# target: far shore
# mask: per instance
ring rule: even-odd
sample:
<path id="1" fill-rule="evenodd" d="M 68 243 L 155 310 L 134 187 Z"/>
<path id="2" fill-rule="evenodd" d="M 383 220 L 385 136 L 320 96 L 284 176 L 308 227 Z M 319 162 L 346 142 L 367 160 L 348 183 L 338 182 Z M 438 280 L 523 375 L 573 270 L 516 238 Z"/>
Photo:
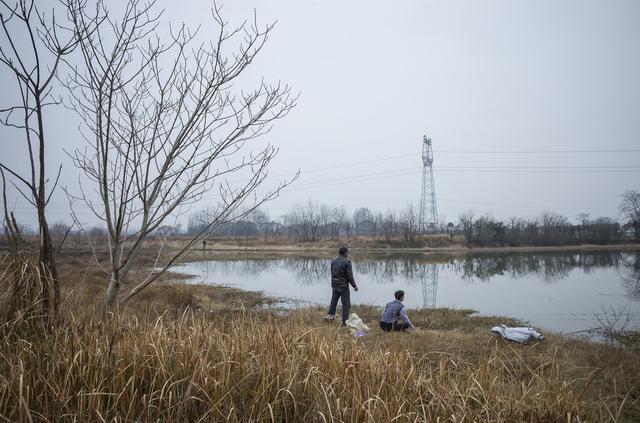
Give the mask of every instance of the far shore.
<path id="1" fill-rule="evenodd" d="M 361 256 L 402 255 L 407 254 L 437 259 L 448 259 L 458 257 L 489 254 L 525 254 L 605 252 L 640 252 L 640 243 L 599 245 L 590 244 L 555 246 L 531 246 L 469 247 L 461 243 L 456 243 L 435 247 L 415 247 L 376 243 L 366 240 L 358 239 L 351 242 L 332 240 L 305 243 L 285 242 L 278 240 L 278 242 L 268 243 L 252 240 L 246 243 L 237 239 L 224 240 L 218 239 L 213 242 L 207 242 L 205 250 L 201 246 L 190 251 L 181 261 L 197 261 L 211 259 L 233 258 L 240 254 L 244 256 L 251 255 L 261 258 L 267 256 L 276 257 L 283 256 L 316 255 L 328 258 L 336 254 L 339 246 L 344 245 L 348 246 L 351 256 L 356 257 Z M 63 254 L 74 256 L 92 254 L 85 244 L 67 242 L 63 249 Z M 180 238 L 167 241 L 163 251 L 178 251 L 183 247 L 183 242 Z M 101 256 L 109 252 L 100 247 L 92 253 Z M 145 250 L 153 258 L 154 246 L 150 243 Z M 4 246 L 0 246 L 0 255 L 5 254 L 6 250 Z"/>
<path id="2" fill-rule="evenodd" d="M 346 243 L 352 254 L 361 253 L 417 253 L 429 255 L 434 254 L 452 254 L 457 255 L 478 254 L 513 253 L 577 252 L 618 251 L 640 251 L 640 244 L 594 245 L 589 244 L 581 245 L 551 246 L 531 246 L 477 247 L 469 247 L 462 245 L 429 248 L 429 247 L 416 248 L 408 247 L 377 247 L 353 245 Z M 311 253 L 316 252 L 321 253 L 334 252 L 340 243 L 336 241 L 335 245 L 300 244 L 277 245 L 237 245 L 226 243 L 212 243 L 207 245 L 206 249 L 195 249 L 194 252 L 201 251 L 209 253 L 221 252 L 294 253 L 306 252 Z"/>

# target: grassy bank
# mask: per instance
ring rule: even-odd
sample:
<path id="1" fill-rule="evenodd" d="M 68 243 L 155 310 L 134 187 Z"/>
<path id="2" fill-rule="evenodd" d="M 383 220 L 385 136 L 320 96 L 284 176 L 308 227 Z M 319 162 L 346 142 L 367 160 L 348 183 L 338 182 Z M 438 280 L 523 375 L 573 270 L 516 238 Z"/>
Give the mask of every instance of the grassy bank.
<path id="1" fill-rule="evenodd" d="M 133 309 L 105 322 L 93 318 L 90 309 L 73 314 L 67 309 L 63 324 L 50 331 L 37 330 L 32 323 L 18 318 L 0 327 L 0 415 L 3 421 L 287 421 L 456 421 L 637 421 L 640 417 L 640 354 L 632 350 L 550 335 L 544 343 L 535 342 L 525 346 L 512 344 L 493 337 L 487 329 L 498 322 L 513 323 L 507 319 L 474 316 L 467 310 L 411 310 L 412 319 L 424 330 L 405 334 L 386 334 L 374 326 L 380 311 L 367 306 L 355 309 L 373 329 L 364 338 L 355 338 L 341 327 L 322 322 L 323 309 L 309 308 L 283 315 L 264 310 L 261 295 L 217 287 L 157 286 L 153 300 L 141 298 Z"/>
<path id="2" fill-rule="evenodd" d="M 122 314 L 103 322 L 94 317 L 104 289 L 104 275 L 83 256 L 63 258 L 61 265 L 64 299 L 62 324 L 52 329 L 40 330 L 34 321 L 15 316 L 0 326 L 0 421 L 342 421 L 346 422 L 435 421 L 449 422 L 476 421 L 638 421 L 640 417 L 640 352 L 635 344 L 622 348 L 549 334 L 545 342 L 526 345 L 511 344 L 494 337 L 488 329 L 497 323 L 516 324 L 508 318 L 475 316 L 470 310 L 410 310 L 411 317 L 423 331 L 404 334 L 387 334 L 375 327 L 380 311 L 372 307 L 353 308 L 373 329 L 363 338 L 354 338 L 348 331 L 322 321 L 324 309 L 308 308 L 287 313 L 264 306 L 276 301 L 258 293 L 213 286 L 182 285 L 176 280 L 154 285 L 140 295 Z"/>
<path id="3" fill-rule="evenodd" d="M 640 366 L 637 355 L 608 347 L 552 337 L 545 342 L 519 347 L 494 338 L 486 332 L 487 318 L 471 318 L 463 312 L 440 310 L 416 315 L 417 321 L 430 328 L 415 334 L 384 334 L 377 331 L 357 340 L 340 328 L 317 323 L 321 310 L 305 310 L 283 317 L 258 312 L 219 310 L 213 315 L 185 313 L 177 318 L 167 315 L 152 319 L 127 315 L 104 322 L 67 317 L 67 322 L 49 334 L 30 332 L 28 322 L 15 321 L 2 327 L 0 397 L 0 413 L 5 421 L 44 421 L 62 418 L 81 421 L 376 421 L 570 421 L 636 421 L 639 417 L 637 376 Z"/>

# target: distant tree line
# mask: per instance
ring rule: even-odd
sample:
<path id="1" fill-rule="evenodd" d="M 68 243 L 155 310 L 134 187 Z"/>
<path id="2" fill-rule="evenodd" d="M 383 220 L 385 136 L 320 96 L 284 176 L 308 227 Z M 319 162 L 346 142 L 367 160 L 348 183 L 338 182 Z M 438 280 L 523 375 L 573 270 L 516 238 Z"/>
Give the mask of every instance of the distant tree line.
<path id="1" fill-rule="evenodd" d="M 621 223 L 609 217 L 591 217 L 585 213 L 576 215 L 572 223 L 567 216 L 547 211 L 534 218 L 511 217 L 504 221 L 488 215 L 477 215 L 472 210 L 461 214 L 455 223 L 442 218 L 438 227 L 431 229 L 427 232 L 449 235 L 452 239 L 456 235 L 462 235 L 469 246 L 543 246 L 589 244 L 608 244 L 633 241 L 640 241 L 640 192 L 627 190 L 622 196 L 619 206 Z M 293 207 L 277 221 L 273 220 L 264 212 L 257 210 L 248 215 L 245 219 L 223 226 L 220 235 L 241 236 L 286 237 L 301 242 L 313 242 L 323 240 L 349 240 L 355 236 L 375 237 L 385 241 L 400 240 L 407 243 L 417 243 L 422 232 L 417 209 L 411 204 L 400 210 L 375 211 L 363 206 L 350 213 L 345 207 L 328 205 L 312 201 Z M 198 215 L 191 215 L 187 232 L 198 230 Z"/>
<path id="2" fill-rule="evenodd" d="M 277 220 L 271 219 L 268 214 L 260 210 L 256 210 L 250 213 L 244 218 L 221 225 L 216 234 L 223 236 L 250 237 L 260 236 L 267 240 L 271 237 L 284 237 L 303 242 L 311 242 L 323 240 L 348 240 L 355 236 L 366 236 L 379 237 L 388 241 L 396 239 L 400 239 L 410 242 L 414 242 L 419 231 L 417 210 L 411 205 L 399 211 L 376 212 L 364 207 L 358 208 L 352 214 L 343 206 L 331 206 L 308 200 L 306 204 L 294 206 Z M 186 232 L 190 233 L 198 231 L 202 221 L 198 212 L 189 216 Z"/>
<path id="3" fill-rule="evenodd" d="M 586 244 L 607 244 L 620 242 L 628 238 L 623 226 L 611 218 L 600 217 L 591 220 L 587 214 L 578 215 L 578 223 L 571 223 L 567 217 L 553 212 L 543 212 L 539 217 L 531 219 L 512 217 L 505 221 L 499 220 L 487 215 L 476 216 L 470 211 L 461 215 L 459 219 L 459 227 L 466 240 L 467 244 L 475 246 L 544 246 Z"/>
<path id="4" fill-rule="evenodd" d="M 389 243 L 400 242 L 404 245 L 420 246 L 424 244 L 424 236 L 419 224 L 418 210 L 411 204 L 399 210 L 375 211 L 363 206 L 350 213 L 345 206 L 332 206 L 312 201 L 293 206 L 282 216 L 274 218 L 264 211 L 259 209 L 238 212 L 241 217 L 233 216 L 220 224 L 213 236 L 244 238 L 247 242 L 259 238 L 266 242 L 275 239 L 287 239 L 298 242 L 313 242 L 325 240 L 348 242 L 354 237 L 371 237 Z M 511 217 L 505 220 L 498 219 L 488 214 L 477 214 L 471 210 L 461 214 L 456 221 L 442 220 L 438 227 L 427 230 L 428 234 L 438 234 L 443 238 L 458 242 L 462 241 L 471 246 L 551 246 L 589 244 L 612 244 L 626 242 L 640 241 L 640 195 L 635 191 L 627 191 L 621 197 L 620 209 L 622 220 L 617 221 L 609 217 L 591 217 L 585 213 L 574 216 L 573 223 L 567 216 L 547 211 L 534 218 Z M 161 226 L 152 234 L 156 237 L 176 237 L 197 234 L 207 225 L 209 210 L 205 210 L 189 215 L 187 225 Z M 71 228 L 62 223 L 56 223 L 51 226 L 52 238 L 57 239 L 67 235 Z M 96 240 L 106 236 L 104 229 L 100 227 L 89 227 L 83 235 Z M 78 236 L 77 231 L 71 231 L 70 236 Z M 29 233 L 29 228 L 25 227 L 22 232 Z"/>

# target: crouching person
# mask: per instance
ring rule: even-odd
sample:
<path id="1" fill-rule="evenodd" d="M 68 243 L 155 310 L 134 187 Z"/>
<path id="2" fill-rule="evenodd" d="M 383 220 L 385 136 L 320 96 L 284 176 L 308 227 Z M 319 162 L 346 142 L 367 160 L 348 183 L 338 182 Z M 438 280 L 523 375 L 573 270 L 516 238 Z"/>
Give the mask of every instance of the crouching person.
<path id="1" fill-rule="evenodd" d="M 382 330 L 387 331 L 387 332 L 394 331 L 405 331 L 410 328 L 416 329 L 415 325 L 410 320 L 406 312 L 404 304 L 402 303 L 405 293 L 401 290 L 394 292 L 395 300 L 388 303 L 386 305 L 379 323 Z"/>

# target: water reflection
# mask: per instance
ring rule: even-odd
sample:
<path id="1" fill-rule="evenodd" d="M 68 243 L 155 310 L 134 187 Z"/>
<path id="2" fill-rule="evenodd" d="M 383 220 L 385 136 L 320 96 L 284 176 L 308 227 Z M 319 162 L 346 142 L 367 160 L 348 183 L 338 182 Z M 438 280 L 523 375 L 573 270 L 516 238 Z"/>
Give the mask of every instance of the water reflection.
<path id="1" fill-rule="evenodd" d="M 596 269 L 601 268 L 619 267 L 624 257 L 629 253 L 614 252 L 608 253 L 556 254 L 519 254 L 471 256 L 459 261 L 450 263 L 463 279 L 471 281 L 477 280 L 486 281 L 497 275 L 504 275 L 516 279 L 524 277 L 535 276 L 550 284 L 566 278 L 575 269 L 580 269 L 585 273 L 589 273 Z"/>
<path id="2" fill-rule="evenodd" d="M 354 266 L 355 271 L 379 283 L 393 283 L 400 279 L 416 280 L 431 273 L 433 266 L 450 269 L 468 282 L 487 282 L 495 276 L 507 276 L 513 279 L 534 276 L 548 283 L 556 282 L 566 278 L 573 270 L 578 269 L 587 274 L 597 269 L 618 268 L 636 289 L 640 289 L 638 281 L 640 277 L 640 255 L 632 253 L 614 252 L 612 253 L 549 254 L 521 254 L 491 255 L 487 254 L 447 260 L 440 260 L 436 263 L 421 256 L 407 256 L 403 258 L 391 257 L 368 258 L 355 261 Z M 295 257 L 282 260 L 284 266 L 296 274 L 299 284 L 312 285 L 326 280 L 328 276 L 328 266 L 329 260 L 312 257 Z M 278 265 L 277 261 L 264 261 L 262 270 Z M 259 268 L 255 262 L 251 262 L 251 267 Z"/>
<path id="3" fill-rule="evenodd" d="M 215 260 L 209 260 L 198 262 L 200 272 L 207 274 L 211 273 L 232 274 L 240 275 L 243 277 L 247 277 L 274 270 L 278 265 L 278 261 L 268 260 L 261 260 L 252 259 L 248 260 L 244 259 L 234 259 L 230 260 L 219 261 Z M 211 282 L 215 283 L 218 281 L 213 281 Z"/>
<path id="4" fill-rule="evenodd" d="M 636 301 L 640 301 L 640 254 L 628 255 L 623 257 L 620 261 L 617 267 L 627 296 L 628 297 Z"/>
<path id="5" fill-rule="evenodd" d="M 352 303 L 380 305 L 389 300 L 394 290 L 403 289 L 408 294 L 404 302 L 411 308 L 438 306 L 475 309 L 484 314 L 510 316 L 554 330 L 570 332 L 594 328 L 598 323 L 593 316 L 604 308 L 627 306 L 634 316 L 634 327 L 640 327 L 640 253 L 632 252 L 591 253 L 517 254 L 425 257 L 419 254 L 363 256 L 354 257 L 354 274 L 362 289 L 352 295 Z M 314 256 L 250 255 L 244 254 L 222 260 L 209 256 L 203 257 L 203 261 L 187 263 L 175 269 L 195 276 L 190 282 L 225 284 L 244 289 L 265 291 L 268 295 L 292 299 L 292 304 L 326 304 L 330 296 L 329 277 L 330 258 Z"/>
<path id="6" fill-rule="evenodd" d="M 354 270 L 356 278 L 365 278 L 368 283 L 388 284 L 401 283 L 420 284 L 422 291 L 422 307 L 435 307 L 439 273 L 443 271 L 453 273 L 466 283 L 487 283 L 494 277 L 505 277 L 515 280 L 525 278 L 536 278 L 547 284 L 553 284 L 568 277 L 572 271 L 578 269 L 588 275 L 598 269 L 617 269 L 623 287 L 627 297 L 640 302 L 640 254 L 624 252 L 601 252 L 596 253 L 512 254 L 486 254 L 453 258 L 430 259 L 420 255 L 365 257 L 354 260 Z M 293 277 L 292 284 L 304 287 L 327 283 L 329 279 L 329 260 L 312 256 L 296 256 L 276 259 L 230 259 L 222 261 L 208 260 L 199 263 L 201 272 L 206 274 L 227 275 L 240 275 L 244 280 L 265 273 L 275 273 L 280 269 L 286 269 Z M 221 281 L 208 281 L 216 284 Z"/>

